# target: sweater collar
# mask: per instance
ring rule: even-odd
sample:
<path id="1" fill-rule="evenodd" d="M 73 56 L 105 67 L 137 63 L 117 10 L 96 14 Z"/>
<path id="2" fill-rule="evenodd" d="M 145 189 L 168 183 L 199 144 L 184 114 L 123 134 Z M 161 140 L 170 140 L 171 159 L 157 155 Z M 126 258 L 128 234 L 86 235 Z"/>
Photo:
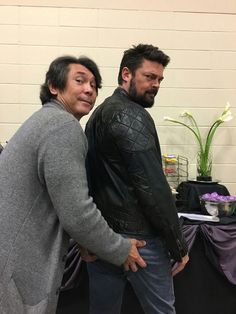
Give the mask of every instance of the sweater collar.
<path id="1" fill-rule="evenodd" d="M 48 102 L 43 105 L 43 109 L 44 107 L 46 108 L 50 107 L 53 108 L 51 107 L 57 108 L 64 111 L 67 111 L 63 104 L 61 102 L 54 98 L 51 98 L 49 102 Z"/>
<path id="2" fill-rule="evenodd" d="M 65 105 L 64 107 L 63 103 L 58 100 L 54 98 L 51 98 L 49 102 L 45 103 L 43 106 L 43 108 L 56 108 L 60 110 L 62 110 L 67 112 L 77 119 L 79 122 L 79 119 L 74 115 L 70 112 L 66 110 Z"/>

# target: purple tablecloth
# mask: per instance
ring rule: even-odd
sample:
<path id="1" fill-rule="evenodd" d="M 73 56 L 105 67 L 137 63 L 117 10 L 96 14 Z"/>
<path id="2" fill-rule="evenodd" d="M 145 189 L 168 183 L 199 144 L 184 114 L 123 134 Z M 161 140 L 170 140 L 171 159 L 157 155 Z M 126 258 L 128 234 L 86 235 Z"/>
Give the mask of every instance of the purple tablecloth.
<path id="1" fill-rule="evenodd" d="M 190 251 L 192 247 L 197 234 L 200 233 L 204 239 L 207 246 L 217 258 L 219 266 L 226 277 L 232 284 L 236 285 L 236 223 L 230 224 L 214 224 L 201 223 L 203 224 L 185 225 L 183 227 L 183 231 L 189 246 Z"/>

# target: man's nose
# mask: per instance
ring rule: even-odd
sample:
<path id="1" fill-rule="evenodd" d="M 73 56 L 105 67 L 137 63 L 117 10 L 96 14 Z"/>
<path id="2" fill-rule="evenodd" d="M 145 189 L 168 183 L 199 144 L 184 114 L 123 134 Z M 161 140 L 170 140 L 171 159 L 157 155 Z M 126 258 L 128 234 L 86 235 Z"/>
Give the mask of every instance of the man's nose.
<path id="1" fill-rule="evenodd" d="M 90 82 L 86 82 L 84 85 L 84 91 L 87 93 L 92 94 L 94 89 L 91 84 Z"/>
<path id="2" fill-rule="evenodd" d="M 158 89 L 159 89 L 161 81 L 160 83 L 159 79 L 155 79 L 154 81 L 153 79 L 152 86 L 154 87 Z"/>

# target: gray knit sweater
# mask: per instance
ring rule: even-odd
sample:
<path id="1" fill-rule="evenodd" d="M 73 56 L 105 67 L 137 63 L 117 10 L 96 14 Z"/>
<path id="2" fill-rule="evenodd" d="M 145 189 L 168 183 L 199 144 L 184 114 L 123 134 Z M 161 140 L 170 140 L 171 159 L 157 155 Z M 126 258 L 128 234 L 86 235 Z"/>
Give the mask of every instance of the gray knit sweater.
<path id="1" fill-rule="evenodd" d="M 81 126 L 74 116 L 67 112 L 59 102 L 52 101 L 30 117 L 20 128 L 9 142 L 0 157 L 0 314 L 51 313 L 55 312 L 57 297 L 56 291 L 61 282 L 64 267 L 63 256 L 67 252 L 69 236 L 73 238 L 101 258 L 118 265 L 124 262 L 128 254 L 130 247 L 129 241 L 116 234 L 109 228 L 97 209 L 88 193 L 85 165 L 85 159 L 87 151 L 87 142 Z"/>

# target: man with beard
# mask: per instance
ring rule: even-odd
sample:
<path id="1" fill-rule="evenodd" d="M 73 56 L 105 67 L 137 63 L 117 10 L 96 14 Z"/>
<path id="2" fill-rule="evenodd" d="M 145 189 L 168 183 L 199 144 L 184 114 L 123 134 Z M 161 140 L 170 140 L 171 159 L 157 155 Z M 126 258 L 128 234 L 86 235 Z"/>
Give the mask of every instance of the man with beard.
<path id="1" fill-rule="evenodd" d="M 169 62 L 169 57 L 156 47 L 149 45 L 140 44 L 124 52 L 120 67 L 118 78 L 119 87 L 95 111 L 90 118 L 86 127 L 86 133 L 89 143 L 88 162 L 90 177 L 91 193 L 108 224 L 117 232 L 127 237 L 133 237 L 146 240 L 146 246 L 140 249 L 140 253 L 148 265 L 144 269 L 139 268 L 135 273 L 126 268 L 118 267 L 98 259 L 94 262 L 87 263 L 90 282 L 90 314 L 119 314 L 121 307 L 124 288 L 127 280 L 130 282 L 146 314 L 175 314 L 172 276 L 183 269 L 188 260 L 187 247 L 180 228 L 176 209 L 170 189 L 162 169 L 160 146 L 153 119 L 145 108 L 152 107 L 163 77 L 164 69 Z M 171 273 L 171 259 L 177 262 L 177 267 Z"/>

